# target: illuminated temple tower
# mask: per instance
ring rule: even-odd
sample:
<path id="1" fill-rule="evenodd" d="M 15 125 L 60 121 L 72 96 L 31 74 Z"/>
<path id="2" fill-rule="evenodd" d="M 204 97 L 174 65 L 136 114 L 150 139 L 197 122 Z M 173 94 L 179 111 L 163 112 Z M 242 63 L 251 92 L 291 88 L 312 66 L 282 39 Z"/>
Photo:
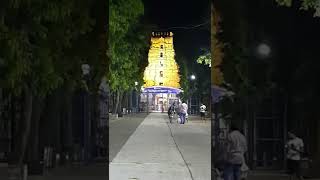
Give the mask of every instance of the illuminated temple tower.
<path id="1" fill-rule="evenodd" d="M 178 65 L 175 60 L 175 53 L 173 43 L 173 32 L 153 32 L 151 39 L 151 45 L 148 56 L 148 65 L 145 70 L 144 75 L 144 81 L 145 83 L 143 87 L 144 89 L 141 95 L 141 101 L 145 105 L 143 109 L 147 109 L 147 111 L 166 111 L 169 105 L 179 100 L 177 96 L 182 90 L 180 88 L 180 83 L 179 70 Z"/>
<path id="2" fill-rule="evenodd" d="M 180 81 L 179 75 L 178 66 L 175 60 L 175 53 L 173 43 L 173 32 L 152 32 L 151 45 L 148 56 L 148 65 L 145 70 L 144 75 L 144 80 L 145 82 L 144 87 L 159 86 L 169 87 L 176 88 L 180 88 L 179 80 Z"/>

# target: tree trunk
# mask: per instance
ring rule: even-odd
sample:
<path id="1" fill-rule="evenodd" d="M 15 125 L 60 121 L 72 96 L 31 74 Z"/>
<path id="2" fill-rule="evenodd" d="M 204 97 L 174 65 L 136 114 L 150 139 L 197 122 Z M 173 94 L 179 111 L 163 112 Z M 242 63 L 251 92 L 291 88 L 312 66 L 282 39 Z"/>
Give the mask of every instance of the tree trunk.
<path id="1" fill-rule="evenodd" d="M 121 112 L 122 104 L 123 94 L 122 92 L 118 90 L 116 93 L 116 99 L 114 111 L 114 114 L 120 113 Z"/>
<path id="2" fill-rule="evenodd" d="M 114 115 L 116 112 L 115 110 L 116 106 L 116 100 L 117 96 L 116 92 L 112 92 L 112 111 Z"/>
<path id="3" fill-rule="evenodd" d="M 73 134 L 72 117 L 72 93 L 68 93 L 68 96 L 66 102 L 66 108 L 67 112 L 66 116 L 67 120 L 66 118 L 67 124 L 66 122 L 67 128 L 67 139 L 66 144 L 68 148 L 69 153 L 71 153 L 71 149 L 73 144 Z"/>
<path id="4" fill-rule="evenodd" d="M 39 97 L 35 96 L 33 97 L 31 121 L 30 132 L 28 142 L 29 142 L 27 146 L 25 157 L 24 159 L 27 160 L 28 164 L 28 173 L 31 174 L 37 174 L 41 173 L 40 160 L 41 154 L 39 150 L 40 150 L 40 135 L 39 137 L 40 129 L 40 122 L 42 111 L 42 99 Z"/>
<path id="5" fill-rule="evenodd" d="M 116 100 L 114 110 L 114 114 L 117 114 L 119 111 L 118 112 L 119 108 L 119 107 L 121 103 L 120 99 L 121 95 L 120 91 L 116 91 Z"/>
<path id="6" fill-rule="evenodd" d="M 8 171 L 9 169 L 9 178 L 21 180 L 19 179 L 23 179 L 23 166 L 29 138 L 31 126 L 32 107 L 33 103 L 33 97 L 32 92 L 30 88 L 26 86 L 24 89 L 23 106 L 23 117 L 20 119 L 24 121 L 21 126 L 23 130 L 22 136 L 20 138 L 21 145 L 15 144 L 15 152 L 17 152 L 12 155 L 14 156 L 18 156 L 17 161 L 14 161 L 15 157 L 11 157 L 9 158 L 13 158 L 13 164 L 10 165 Z M 14 142 L 17 143 L 18 141 Z"/>
<path id="7" fill-rule="evenodd" d="M 124 97 L 123 99 L 124 93 L 122 92 L 120 92 L 119 97 L 119 101 L 118 114 L 122 114 L 123 102 Z"/>
<path id="8" fill-rule="evenodd" d="M 122 108 L 126 108 L 127 110 L 128 106 L 128 92 L 124 92 L 122 98 Z"/>
<path id="9" fill-rule="evenodd" d="M 127 94 L 127 109 L 129 110 L 131 107 L 131 91 L 128 91 Z"/>
<path id="10" fill-rule="evenodd" d="M 40 98 L 36 97 L 34 99 L 32 117 L 32 126 L 33 124 L 32 131 L 32 137 L 30 138 L 32 146 L 31 155 L 31 159 L 37 161 L 40 159 L 39 146 L 39 124 L 41 116 L 42 110 L 42 102 Z"/>
<path id="11" fill-rule="evenodd" d="M 61 99 L 63 97 L 62 94 L 62 89 L 58 89 L 57 93 L 57 97 L 59 97 L 54 101 L 57 101 L 57 106 L 55 110 L 57 119 L 52 119 L 55 126 L 54 125 L 55 129 L 54 130 L 55 138 L 54 142 L 56 151 L 58 153 L 60 153 L 62 145 L 61 147 L 61 117 L 62 113 L 61 113 L 63 109 Z"/>
<path id="12" fill-rule="evenodd" d="M 133 99 L 134 95 L 133 96 L 133 91 L 134 90 L 130 91 L 130 107 L 129 107 L 132 112 L 133 106 L 133 101 L 134 103 Z"/>
<path id="13" fill-rule="evenodd" d="M 91 142 L 96 142 L 96 137 L 98 134 L 98 125 L 100 121 L 100 96 L 98 92 L 95 92 L 93 100 L 93 108 L 92 110 L 94 114 L 93 113 L 92 122 L 92 130 Z M 94 146 L 95 152 L 92 153 L 95 155 L 97 155 L 97 148 L 96 143 L 92 143 L 92 146 Z"/>
<path id="14" fill-rule="evenodd" d="M 126 108 L 127 110 L 128 95 L 128 92 L 124 92 L 122 96 L 122 101 L 119 102 L 122 102 L 122 105 L 120 109 L 122 111 L 123 108 Z"/>
<path id="15" fill-rule="evenodd" d="M 18 162 L 19 166 L 22 167 L 25 154 L 27 148 L 28 140 L 30 134 L 31 124 L 32 107 L 33 101 L 33 96 L 30 88 L 28 87 L 25 88 L 24 106 L 25 109 L 24 110 L 25 129 L 22 137 L 22 141 L 21 152 Z"/>
<path id="16" fill-rule="evenodd" d="M 63 112 L 63 117 L 62 122 L 63 120 L 63 142 L 64 152 L 68 153 L 69 155 L 72 153 L 71 151 L 73 143 L 73 135 L 72 116 L 72 97 L 73 93 L 70 86 L 67 84 L 66 83 L 64 90 L 65 91 L 64 96 L 64 100 L 62 112 Z"/>
<path id="17" fill-rule="evenodd" d="M 46 138 L 45 145 L 54 148 L 59 151 L 60 149 L 60 131 L 61 111 L 61 100 L 62 98 L 60 93 L 61 91 L 59 88 L 52 93 L 48 99 L 48 105 L 46 118 L 46 124 L 45 128 L 46 128 L 45 134 Z"/>

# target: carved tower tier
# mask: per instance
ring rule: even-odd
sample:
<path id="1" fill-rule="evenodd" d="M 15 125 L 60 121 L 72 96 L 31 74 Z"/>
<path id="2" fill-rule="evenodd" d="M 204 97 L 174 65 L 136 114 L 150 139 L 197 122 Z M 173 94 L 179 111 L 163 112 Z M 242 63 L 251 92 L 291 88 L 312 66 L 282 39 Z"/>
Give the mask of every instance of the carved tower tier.
<path id="1" fill-rule="evenodd" d="M 178 65 L 175 60 L 175 54 L 173 42 L 173 32 L 153 32 L 151 39 L 151 45 L 148 56 L 148 65 L 145 70 L 144 75 L 144 80 L 145 82 L 144 87 L 158 86 L 162 86 L 176 88 L 180 88 L 180 83 L 179 70 Z"/>

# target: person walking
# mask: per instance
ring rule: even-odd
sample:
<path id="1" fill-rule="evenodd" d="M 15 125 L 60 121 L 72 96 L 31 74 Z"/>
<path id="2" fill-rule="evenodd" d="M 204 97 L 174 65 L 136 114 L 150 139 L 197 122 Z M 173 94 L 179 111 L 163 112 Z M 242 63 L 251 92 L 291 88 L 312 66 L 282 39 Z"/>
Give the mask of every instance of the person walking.
<path id="1" fill-rule="evenodd" d="M 168 109 L 168 115 L 170 115 L 173 111 L 173 104 L 171 104 Z"/>
<path id="2" fill-rule="evenodd" d="M 294 175 L 300 180 L 304 179 L 303 178 L 301 173 L 300 162 L 302 157 L 304 146 L 303 140 L 298 137 L 293 133 L 292 132 L 288 132 L 288 137 L 289 139 L 286 144 L 285 147 L 287 151 L 287 158 L 288 172 L 290 175 L 290 180 L 293 179 Z"/>
<path id="3" fill-rule="evenodd" d="M 179 115 L 181 120 L 181 124 L 185 124 L 187 111 L 188 110 L 188 106 L 184 101 L 180 106 L 179 111 Z"/>
<path id="4" fill-rule="evenodd" d="M 170 123 L 172 123 L 172 120 L 175 112 L 173 111 L 175 111 L 174 108 L 174 104 L 170 105 L 170 106 L 168 110 L 168 115 Z"/>
<path id="5" fill-rule="evenodd" d="M 247 142 L 245 137 L 240 131 L 233 123 L 230 128 L 230 131 L 227 138 L 228 145 L 227 146 L 227 152 L 228 156 L 226 164 L 224 170 L 224 180 L 240 180 L 241 178 L 241 167 L 245 164 L 245 160 L 244 155 L 247 151 Z"/>
<path id="6" fill-rule="evenodd" d="M 200 108 L 200 112 L 201 120 L 205 120 L 205 118 L 206 106 L 203 104 L 201 104 Z"/>

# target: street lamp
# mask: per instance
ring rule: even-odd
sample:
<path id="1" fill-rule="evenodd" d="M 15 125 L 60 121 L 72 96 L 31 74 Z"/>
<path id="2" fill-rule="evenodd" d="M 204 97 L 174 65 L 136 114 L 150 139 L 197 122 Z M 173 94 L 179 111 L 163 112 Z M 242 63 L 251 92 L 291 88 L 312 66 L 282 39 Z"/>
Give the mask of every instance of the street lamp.
<path id="1" fill-rule="evenodd" d="M 192 106 L 192 97 L 194 94 L 195 89 L 195 85 L 193 82 L 192 86 L 193 84 L 191 91 L 191 96 L 189 102 L 189 106 L 191 114 L 192 112 L 191 110 Z M 191 81 L 193 81 L 197 78 L 196 77 L 193 73 L 190 77 Z"/>
<path id="2" fill-rule="evenodd" d="M 138 88 L 137 90 L 138 83 L 139 82 L 135 81 L 135 110 L 133 111 L 138 112 L 139 110 L 139 103 L 138 100 L 139 102 L 138 97 Z"/>
<path id="3" fill-rule="evenodd" d="M 259 44 L 257 48 L 257 52 L 260 56 L 264 57 L 268 57 L 271 53 L 271 49 L 269 45 L 264 43 L 260 43 L 262 44 Z"/>
<path id="4" fill-rule="evenodd" d="M 196 78 L 196 76 L 194 75 L 192 75 L 190 76 L 191 80 L 195 80 Z"/>

